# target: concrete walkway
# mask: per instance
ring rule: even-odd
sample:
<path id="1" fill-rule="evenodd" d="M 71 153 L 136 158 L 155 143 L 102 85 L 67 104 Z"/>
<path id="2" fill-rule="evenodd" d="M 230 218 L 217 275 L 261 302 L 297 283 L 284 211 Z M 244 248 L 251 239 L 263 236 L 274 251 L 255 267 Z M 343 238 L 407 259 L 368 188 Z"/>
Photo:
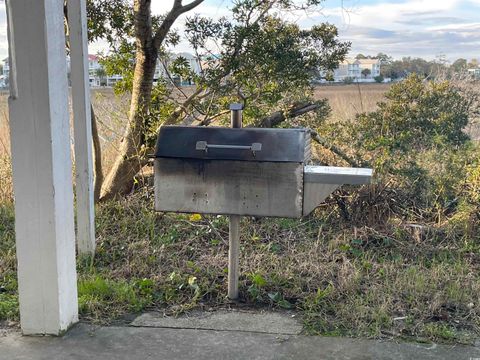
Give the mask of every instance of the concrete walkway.
<path id="1" fill-rule="evenodd" d="M 472 360 L 480 359 L 480 348 L 464 346 L 424 345 L 360 339 L 317 337 L 298 335 L 298 321 L 290 314 L 266 313 L 254 316 L 250 313 L 236 312 L 220 312 L 208 314 L 198 314 L 177 320 L 148 314 L 136 319 L 131 326 L 117 327 L 96 327 L 86 324 L 79 324 L 72 329 L 62 338 L 36 337 L 23 337 L 17 333 L 9 333 L 0 338 L 0 360 L 63 360 L 67 359 L 84 360 L 100 359 L 104 360 L 169 359 L 181 360 L 186 359 L 363 359 L 446 359 L 459 359 Z"/>

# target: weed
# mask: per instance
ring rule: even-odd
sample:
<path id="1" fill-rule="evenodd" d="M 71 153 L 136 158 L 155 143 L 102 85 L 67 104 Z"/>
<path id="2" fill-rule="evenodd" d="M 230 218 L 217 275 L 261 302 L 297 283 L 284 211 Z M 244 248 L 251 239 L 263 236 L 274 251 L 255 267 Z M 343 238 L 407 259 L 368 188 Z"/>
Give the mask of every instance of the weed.
<path id="1" fill-rule="evenodd" d="M 79 306 L 79 312 L 83 315 L 93 320 L 101 320 L 105 313 L 110 317 L 114 318 L 127 312 L 138 312 L 151 305 L 154 299 L 154 284 L 152 280 L 148 279 L 136 279 L 129 281 L 108 279 L 99 275 L 80 277 L 78 284 Z"/>
<path id="2" fill-rule="evenodd" d="M 18 306 L 18 296 L 15 294 L 6 294 L 0 293 L 0 320 L 18 320 L 19 313 Z"/>
<path id="3" fill-rule="evenodd" d="M 440 341 L 453 342 L 456 337 L 456 330 L 447 324 L 443 323 L 426 323 L 423 328 L 423 333 L 430 339 L 436 341 Z"/>

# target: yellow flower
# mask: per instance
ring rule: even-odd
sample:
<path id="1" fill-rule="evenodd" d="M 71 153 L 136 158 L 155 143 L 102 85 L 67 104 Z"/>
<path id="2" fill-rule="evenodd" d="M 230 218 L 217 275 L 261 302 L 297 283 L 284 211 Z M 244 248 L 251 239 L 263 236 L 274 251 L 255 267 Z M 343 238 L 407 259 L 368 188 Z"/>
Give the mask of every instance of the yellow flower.
<path id="1" fill-rule="evenodd" d="M 189 219 L 191 220 L 189 221 L 196 222 L 197 222 L 201 220 L 202 218 L 203 217 L 199 214 L 192 214 Z"/>

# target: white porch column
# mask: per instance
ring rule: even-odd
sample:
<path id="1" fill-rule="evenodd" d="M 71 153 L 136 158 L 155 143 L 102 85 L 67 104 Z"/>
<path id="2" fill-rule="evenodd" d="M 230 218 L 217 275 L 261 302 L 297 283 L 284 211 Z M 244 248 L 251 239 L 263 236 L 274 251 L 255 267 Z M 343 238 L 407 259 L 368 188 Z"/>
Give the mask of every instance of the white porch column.
<path id="1" fill-rule="evenodd" d="M 94 254 L 95 250 L 94 198 L 92 144 L 92 136 L 88 63 L 87 15 L 86 10 L 86 0 L 68 0 L 68 14 L 71 66 L 72 98 L 74 125 L 74 138 L 76 181 L 77 230 L 77 246 L 80 254 Z"/>
<path id="2" fill-rule="evenodd" d="M 16 240 L 21 326 L 24 334 L 60 334 L 78 319 L 73 200 L 69 134 L 68 94 L 63 13 L 63 0 L 8 0 L 7 5 L 11 67 L 11 91 L 9 103 L 14 191 L 15 196 Z"/>

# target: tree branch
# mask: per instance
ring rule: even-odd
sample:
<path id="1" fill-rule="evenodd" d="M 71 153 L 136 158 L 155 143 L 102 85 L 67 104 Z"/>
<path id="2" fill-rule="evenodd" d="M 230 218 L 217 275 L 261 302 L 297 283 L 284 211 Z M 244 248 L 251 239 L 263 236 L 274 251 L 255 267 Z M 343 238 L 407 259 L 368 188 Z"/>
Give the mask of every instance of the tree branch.
<path id="1" fill-rule="evenodd" d="M 165 121 L 162 125 L 170 125 L 175 124 L 177 120 L 184 112 L 187 107 L 191 105 L 191 104 L 203 90 L 201 87 L 197 88 L 195 92 L 186 99 L 182 104 L 177 107 L 174 111 Z"/>
<path id="2" fill-rule="evenodd" d="M 363 162 L 362 164 L 358 164 L 355 160 L 351 158 L 344 152 L 340 149 L 334 145 L 328 143 L 326 140 L 313 130 L 312 129 L 310 134 L 312 139 L 319 144 L 325 148 L 329 150 L 338 156 L 343 160 L 353 167 L 363 166 Z"/>
<path id="3" fill-rule="evenodd" d="M 204 0 L 195 0 L 190 3 L 183 6 L 181 6 L 182 1 L 178 1 L 180 4 L 181 8 L 179 9 L 180 13 L 179 15 L 180 15 L 191 10 L 201 4 Z"/>
<path id="4" fill-rule="evenodd" d="M 156 32 L 153 38 L 153 46 L 158 49 L 159 49 L 177 18 L 184 13 L 189 11 L 201 4 L 205 0 L 195 0 L 188 4 L 182 6 L 182 0 L 175 0 L 172 8 L 163 21 L 161 25 Z"/>
<path id="5" fill-rule="evenodd" d="M 288 118 L 294 118 L 309 112 L 314 111 L 320 108 L 322 104 L 316 103 L 296 103 L 287 112 L 281 111 L 275 112 L 250 127 L 275 127 L 279 125 Z M 317 133 L 313 130 L 311 130 L 311 138 L 320 145 L 334 153 L 351 166 L 355 167 L 362 166 L 368 166 L 368 163 L 362 162 L 357 162 L 336 146 L 331 144 Z"/>
<path id="6" fill-rule="evenodd" d="M 287 111 L 277 111 L 248 127 L 253 127 L 268 128 L 275 127 L 284 121 L 289 118 L 294 118 L 302 115 L 309 112 L 314 111 L 322 107 L 322 103 L 296 103 Z"/>
<path id="7" fill-rule="evenodd" d="M 192 126 L 206 126 L 210 125 L 213 120 L 223 115 L 230 113 L 230 110 L 225 110 L 213 115 L 205 117 L 203 120 L 198 121 L 194 121 L 191 125 Z"/>

